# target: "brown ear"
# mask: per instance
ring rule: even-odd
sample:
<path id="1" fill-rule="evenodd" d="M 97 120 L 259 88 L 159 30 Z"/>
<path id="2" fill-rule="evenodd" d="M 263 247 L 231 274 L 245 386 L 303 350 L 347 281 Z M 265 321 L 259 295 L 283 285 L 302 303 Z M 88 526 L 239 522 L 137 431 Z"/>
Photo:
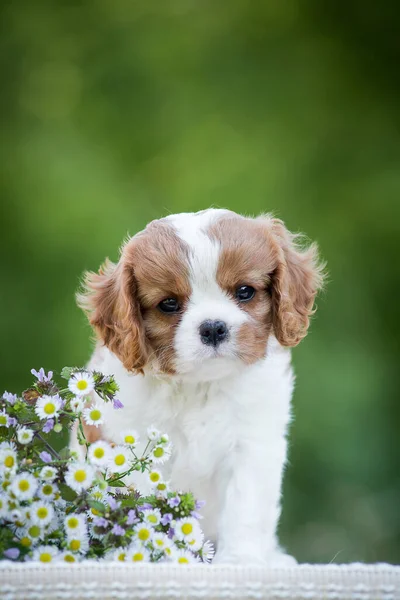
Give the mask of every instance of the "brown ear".
<path id="1" fill-rule="evenodd" d="M 318 291 L 322 287 L 324 275 L 324 265 L 319 261 L 317 244 L 312 244 L 304 249 L 299 246 L 299 236 L 289 232 L 281 221 L 277 219 L 270 219 L 271 231 L 278 246 L 278 265 L 273 273 L 271 290 L 272 298 L 274 333 L 279 342 L 285 346 L 296 346 L 305 336 L 308 330 L 310 317 L 314 313 L 313 306 L 315 297 Z"/>
<path id="2" fill-rule="evenodd" d="M 107 259 L 100 269 L 99 273 L 87 272 L 84 277 L 84 286 L 82 292 L 78 293 L 77 298 L 78 305 L 85 311 L 91 324 L 102 342 L 119 358 L 128 371 L 142 372 L 147 359 L 146 339 L 139 304 L 136 298 L 136 284 L 132 266 L 125 263 L 123 255 L 117 265 Z"/>

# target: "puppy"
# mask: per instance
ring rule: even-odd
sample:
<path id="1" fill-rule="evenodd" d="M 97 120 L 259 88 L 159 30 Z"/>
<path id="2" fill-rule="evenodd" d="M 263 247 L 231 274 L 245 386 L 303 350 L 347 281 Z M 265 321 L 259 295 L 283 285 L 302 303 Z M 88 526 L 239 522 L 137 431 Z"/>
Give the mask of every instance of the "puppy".
<path id="1" fill-rule="evenodd" d="M 116 376 L 124 408 L 118 411 L 105 404 L 106 421 L 101 429 L 88 428 L 87 433 L 91 441 L 100 438 L 119 443 L 121 431 L 131 426 L 145 438 L 146 428 L 152 424 L 169 434 L 174 446 L 173 458 L 162 468 L 173 489 L 191 490 L 198 499 L 206 500 L 202 525 L 206 536 L 217 541 L 216 562 L 254 563 L 276 565 L 289 564 L 295 560 L 282 552 L 277 541 L 276 530 L 280 512 L 281 481 L 287 453 L 286 437 L 294 382 L 289 348 L 297 345 L 307 333 L 315 296 L 322 283 L 322 267 L 318 260 L 316 245 L 301 250 L 294 235 L 289 233 L 282 222 L 267 215 L 255 219 L 242 217 L 228 210 L 211 209 L 195 213 L 172 215 L 153 222 L 124 244 L 118 264 L 106 261 L 98 273 L 86 273 L 84 288 L 78 299 L 97 335 L 98 343 L 88 367 Z M 143 493 L 148 493 L 139 478 L 137 485 Z"/>

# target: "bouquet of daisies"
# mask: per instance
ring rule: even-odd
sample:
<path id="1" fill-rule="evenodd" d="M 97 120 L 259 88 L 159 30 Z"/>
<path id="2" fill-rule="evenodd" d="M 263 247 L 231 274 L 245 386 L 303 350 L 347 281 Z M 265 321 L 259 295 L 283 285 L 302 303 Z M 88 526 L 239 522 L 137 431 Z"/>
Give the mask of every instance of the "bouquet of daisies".
<path id="1" fill-rule="evenodd" d="M 90 444 L 86 438 L 84 424 L 98 426 L 102 424 L 102 406 L 89 400 L 94 391 L 104 402 L 112 402 L 116 410 L 123 407 L 117 397 L 118 387 L 113 377 L 74 368 L 64 368 L 61 375 L 67 382 L 64 387 L 58 387 L 51 372 L 31 370 L 37 381 L 20 396 L 5 391 L 0 401 L 0 559 L 49 562 L 56 561 L 76 562 L 84 559 L 115 560 L 135 563 L 169 561 L 181 564 L 212 561 L 213 547 L 204 537 L 199 523 L 201 502 L 195 501 L 192 494 L 171 491 L 158 466 L 170 458 L 171 446 L 168 436 L 152 427 L 148 429 L 143 451 L 138 453 L 138 437 L 134 431 L 125 431 L 120 446 L 101 441 Z M 52 431 L 58 433 L 76 426 L 83 452 L 81 457 L 67 448 L 57 451 L 54 447 Z M 141 477 L 147 477 L 153 493 L 145 498 L 131 485 L 127 487 L 124 479 L 135 471 Z"/>

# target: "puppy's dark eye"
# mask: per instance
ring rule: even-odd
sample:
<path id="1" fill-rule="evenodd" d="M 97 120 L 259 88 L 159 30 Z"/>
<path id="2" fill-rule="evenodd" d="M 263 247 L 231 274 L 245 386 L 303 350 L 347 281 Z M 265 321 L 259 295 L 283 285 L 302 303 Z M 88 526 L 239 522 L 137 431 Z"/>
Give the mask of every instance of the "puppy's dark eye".
<path id="1" fill-rule="evenodd" d="M 242 302 L 246 302 L 250 300 L 255 296 L 256 290 L 251 286 L 244 285 L 239 287 L 238 287 L 235 294 L 238 301 Z"/>
<path id="2" fill-rule="evenodd" d="M 164 313 L 174 313 L 179 311 L 180 307 L 178 301 L 174 298 L 166 298 L 158 304 L 158 308 Z"/>

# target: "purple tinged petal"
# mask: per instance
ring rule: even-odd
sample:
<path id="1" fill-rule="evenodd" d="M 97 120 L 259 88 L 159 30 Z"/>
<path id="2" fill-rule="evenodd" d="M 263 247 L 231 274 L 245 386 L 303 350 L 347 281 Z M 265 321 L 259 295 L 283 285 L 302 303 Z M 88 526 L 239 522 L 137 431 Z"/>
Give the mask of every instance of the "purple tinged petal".
<path id="1" fill-rule="evenodd" d="M 139 521 L 138 517 L 137 519 L 136 511 L 134 509 L 130 509 L 132 510 L 129 510 L 127 520 L 127 525 L 132 525 Z"/>
<path id="2" fill-rule="evenodd" d="M 169 539 L 173 539 L 175 535 L 175 530 L 172 528 L 171 527 L 168 531 L 168 537 Z"/>
<path id="3" fill-rule="evenodd" d="M 93 519 L 93 523 L 95 526 L 102 527 L 106 528 L 109 524 L 108 520 L 103 517 L 96 517 Z"/>
<path id="4" fill-rule="evenodd" d="M 112 529 L 111 531 L 114 535 L 121 536 L 125 534 L 125 529 L 119 525 L 117 524 L 115 524 Z"/>
<path id="5" fill-rule="evenodd" d="M 45 433 L 49 433 L 54 427 L 54 419 L 48 419 L 42 429 L 43 432 Z"/>
<path id="6" fill-rule="evenodd" d="M 109 506 L 112 509 L 110 510 L 115 510 L 119 508 L 120 506 L 120 502 L 118 502 L 111 496 L 110 496 L 107 501 Z"/>
<path id="7" fill-rule="evenodd" d="M 161 524 L 164 526 L 168 525 L 172 520 L 173 519 L 173 515 L 170 513 L 166 513 L 166 514 L 162 516 L 161 520 Z"/>
<path id="8" fill-rule="evenodd" d="M 51 456 L 48 452 L 44 451 L 42 451 L 39 455 L 39 456 L 43 462 L 48 463 L 52 461 L 52 457 Z"/>
<path id="9" fill-rule="evenodd" d="M 4 556 L 5 556 L 10 559 L 14 560 L 18 558 L 20 553 L 20 550 L 17 548 L 10 548 L 6 550 L 5 549 Z"/>
<path id="10" fill-rule="evenodd" d="M 144 511 L 147 510 L 152 510 L 153 508 L 152 504 L 148 503 L 144 503 L 140 506 L 140 510 Z"/>
<path id="11" fill-rule="evenodd" d="M 199 513 L 196 511 L 192 511 L 191 514 L 192 517 L 199 520 L 199 519 L 203 519 L 203 516 Z"/>
<path id="12" fill-rule="evenodd" d="M 122 402 L 118 399 L 116 397 L 113 401 L 113 405 L 114 409 L 122 409 L 124 406 Z"/>
<path id="13" fill-rule="evenodd" d="M 17 400 L 17 395 L 15 394 L 10 393 L 6 391 L 5 391 L 2 397 L 3 399 L 11 405 L 14 405 Z"/>
<path id="14" fill-rule="evenodd" d="M 200 510 L 202 508 L 206 505 L 206 501 L 202 500 L 198 500 L 195 502 L 195 506 L 196 510 Z"/>
<path id="15" fill-rule="evenodd" d="M 170 498 L 167 502 L 168 505 L 172 508 L 177 507 L 180 503 L 181 499 L 177 496 Z"/>
<path id="16" fill-rule="evenodd" d="M 9 417 L 8 420 L 8 426 L 15 427 L 16 427 L 17 423 L 18 423 L 17 419 L 14 417 Z"/>

